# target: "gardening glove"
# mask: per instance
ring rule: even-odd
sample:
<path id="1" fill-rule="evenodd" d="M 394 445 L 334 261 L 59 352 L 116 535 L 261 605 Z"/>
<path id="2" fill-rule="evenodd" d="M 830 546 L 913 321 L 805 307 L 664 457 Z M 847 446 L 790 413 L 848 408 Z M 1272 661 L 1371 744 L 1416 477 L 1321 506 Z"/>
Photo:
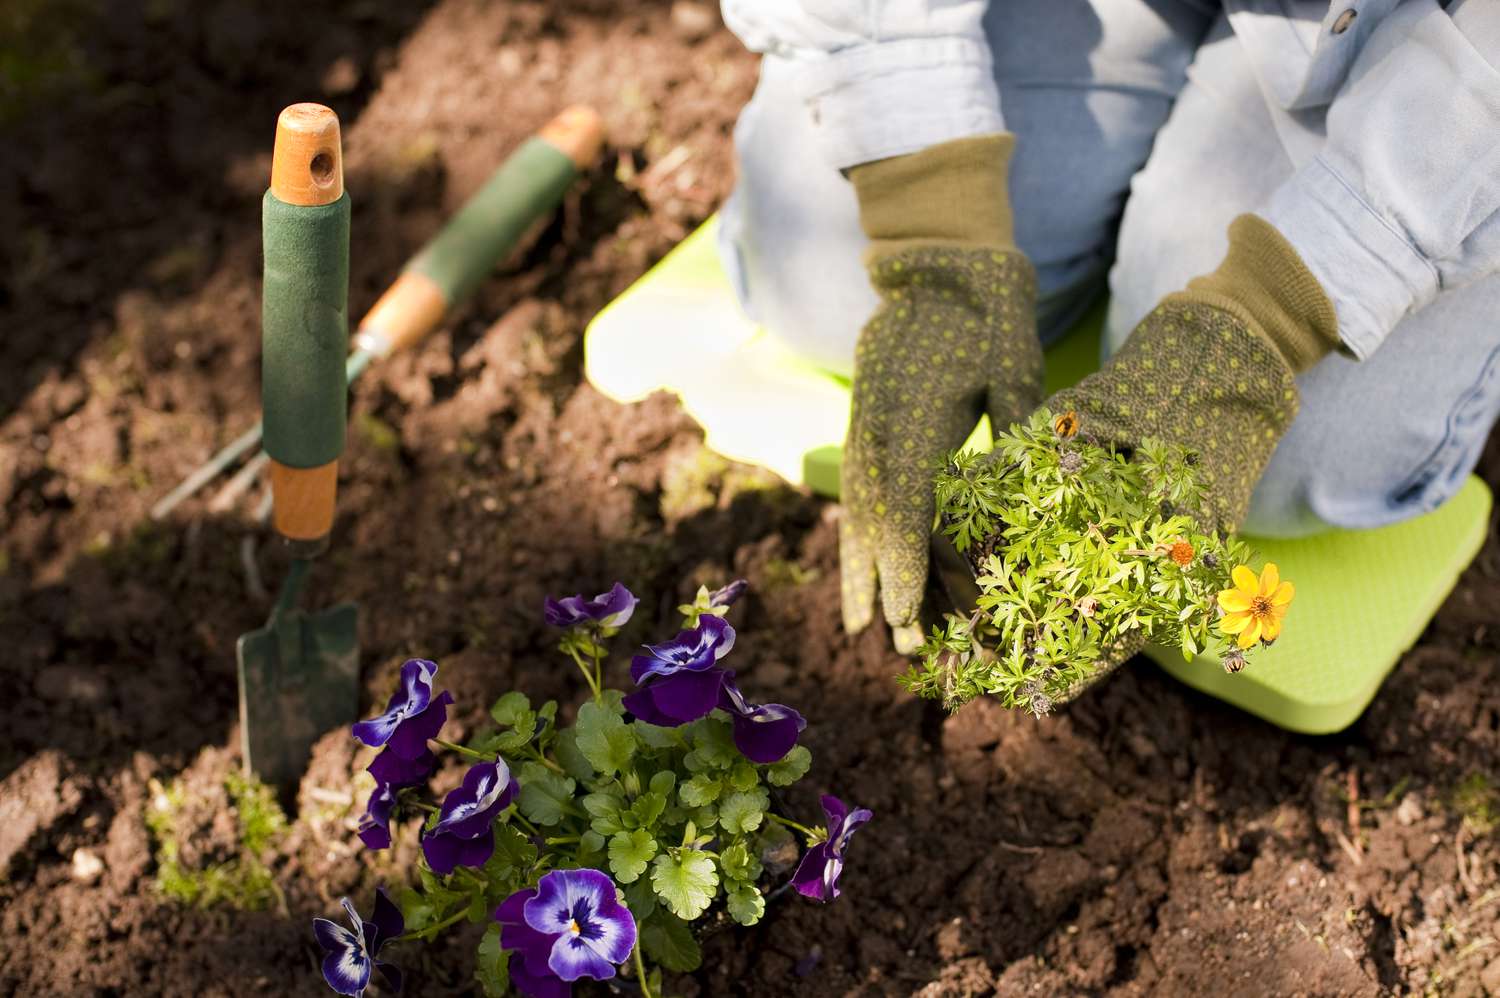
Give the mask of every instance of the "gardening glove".
<path id="1" fill-rule="evenodd" d="M 1247 512 L 1251 494 L 1275 447 L 1297 414 L 1298 395 L 1294 377 L 1340 345 L 1336 313 L 1326 293 L 1290 244 L 1269 222 L 1247 213 L 1230 224 L 1228 253 L 1216 272 L 1190 281 L 1185 290 L 1168 296 L 1135 329 L 1119 352 L 1099 371 L 1053 397 L 1047 405 L 1071 433 L 1069 412 L 1076 414 L 1076 431 L 1127 452 L 1146 437 L 1181 445 L 1196 455 L 1198 478 L 1205 487 L 1203 507 L 1195 512 L 1202 530 L 1232 532 Z M 1106 649 L 1106 660 L 1112 668 L 1140 649 L 1135 646 Z M 1082 690 L 1081 685 L 1068 692 L 1068 700 Z"/>
<path id="2" fill-rule="evenodd" d="M 859 200 L 862 225 L 871 242 L 865 261 L 880 303 L 859 337 L 854 367 L 851 420 L 843 455 L 841 486 L 845 515 L 840 532 L 843 617 L 848 632 L 861 631 L 872 619 L 878 574 L 884 610 L 899 652 L 909 653 L 922 641 L 917 619 L 928 573 L 929 542 L 935 514 L 933 480 L 943 455 L 961 445 L 986 409 L 995 425 L 1006 426 L 1033 410 L 1041 396 L 1042 357 L 1034 326 L 1035 272 L 1014 244 L 1006 173 L 1014 137 L 1000 134 L 950 141 L 920 152 L 854 167 L 850 175 Z"/>

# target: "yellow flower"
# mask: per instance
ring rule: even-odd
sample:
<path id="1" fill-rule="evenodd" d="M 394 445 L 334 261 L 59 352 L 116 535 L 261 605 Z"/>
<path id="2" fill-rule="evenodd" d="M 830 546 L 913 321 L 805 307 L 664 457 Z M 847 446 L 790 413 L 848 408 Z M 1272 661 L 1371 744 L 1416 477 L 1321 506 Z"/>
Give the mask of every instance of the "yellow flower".
<path id="1" fill-rule="evenodd" d="M 1219 628 L 1225 635 L 1237 635 L 1237 646 L 1242 649 L 1249 649 L 1259 641 L 1270 643 L 1279 636 L 1286 611 L 1294 596 L 1294 584 L 1281 581 L 1275 563 L 1266 563 L 1258 580 L 1249 566 L 1239 565 L 1231 572 L 1235 587 L 1221 591 L 1216 599 L 1224 614 L 1219 621 Z"/>

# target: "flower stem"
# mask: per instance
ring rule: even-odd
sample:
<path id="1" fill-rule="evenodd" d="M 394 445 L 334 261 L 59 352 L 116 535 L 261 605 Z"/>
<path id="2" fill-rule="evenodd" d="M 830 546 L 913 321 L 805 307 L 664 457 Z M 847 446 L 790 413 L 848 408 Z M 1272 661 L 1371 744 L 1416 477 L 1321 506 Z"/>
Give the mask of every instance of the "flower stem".
<path id="1" fill-rule="evenodd" d="M 639 985 L 643 998 L 652 998 L 643 959 L 641 947 L 638 941 L 633 951 L 634 962 L 637 974 Z"/>
<path id="2" fill-rule="evenodd" d="M 451 915 L 436 923 L 392 938 L 390 942 L 396 942 L 422 938 L 424 934 L 434 934 L 455 924 L 467 915 L 468 907 L 464 905 Z"/>
<path id="3" fill-rule="evenodd" d="M 801 824 L 768 811 L 765 816 L 784 826 L 802 833 L 811 841 L 820 838 L 820 835 L 807 827 Z"/>
<path id="4" fill-rule="evenodd" d="M 470 748 L 440 739 L 433 739 L 434 743 L 443 748 L 448 750 L 457 752 L 477 760 L 492 761 L 491 757 Z"/>
<path id="5" fill-rule="evenodd" d="M 602 693 L 598 679 L 595 678 L 594 671 L 583 659 L 581 655 L 574 649 L 569 648 L 569 653 L 591 689 L 595 703 L 602 701 Z"/>
<path id="6" fill-rule="evenodd" d="M 440 808 L 433 805 L 418 801 L 404 802 L 409 806 L 419 809 L 426 812 L 436 814 L 440 813 Z"/>
<path id="7" fill-rule="evenodd" d="M 556 837 L 549 837 L 544 840 L 545 844 L 550 845 L 557 845 L 562 844 L 577 843 L 581 840 L 581 836 L 560 836 Z"/>
<path id="8" fill-rule="evenodd" d="M 517 811 L 512 813 L 511 819 L 519 824 L 532 835 L 537 837 L 541 837 L 540 830 Z"/>
<path id="9" fill-rule="evenodd" d="M 548 758 L 538 749 L 533 745 L 528 744 L 529 755 L 536 761 L 557 773 L 564 775 L 565 771 L 559 764 Z"/>

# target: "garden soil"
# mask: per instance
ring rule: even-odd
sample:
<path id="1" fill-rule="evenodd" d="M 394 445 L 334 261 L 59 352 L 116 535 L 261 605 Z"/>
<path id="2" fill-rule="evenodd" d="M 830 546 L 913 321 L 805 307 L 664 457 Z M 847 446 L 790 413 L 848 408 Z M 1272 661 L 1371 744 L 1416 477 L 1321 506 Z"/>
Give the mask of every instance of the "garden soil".
<path id="1" fill-rule="evenodd" d="M 355 387 L 335 537 L 315 576 L 310 605 L 359 600 L 366 713 L 382 705 L 406 656 L 435 658 L 458 702 L 450 732 L 465 735 L 505 689 L 577 704 L 583 691 L 539 617 L 543 595 L 598 591 L 620 578 L 644 598 L 623 642 L 661 638 L 696 585 L 748 577 L 752 592 L 732 613 L 745 692 L 800 708 L 815 768 L 788 803 L 810 821 L 822 790 L 874 809 L 876 819 L 856 838 L 838 902 L 778 901 L 760 927 L 714 935 L 701 972 L 671 982 L 678 995 L 1353 995 L 1500 992 L 1500 797 L 1500 543 L 1493 537 L 1360 722 L 1333 738 L 1294 737 L 1181 687 L 1144 660 L 1042 721 L 979 702 L 954 717 L 902 694 L 883 628 L 849 639 L 839 627 L 835 507 L 705 452 L 699 431 L 664 397 L 620 407 L 581 381 L 581 334 L 588 320 L 714 210 L 732 187 L 731 127 L 757 69 L 709 8 L 692 4 L 446 0 L 322 4 L 314 26 L 306 4 L 147 0 L 53 5 L 40 27 L 63 58 L 0 128 L 0 994 L 32 995 L 321 995 L 310 919 L 400 879 L 413 847 L 363 854 L 354 835 L 366 758 L 342 730 L 320 741 L 287 830 L 257 858 L 275 884 L 262 910 L 186 906 L 163 894 L 151 811 L 168 808 L 184 868 L 245 859 L 225 778 L 238 767 L 234 640 L 262 623 L 285 564 L 244 507 L 216 512 L 204 496 L 155 525 L 147 509 L 165 490 L 258 415 L 259 210 L 277 109 L 295 99 L 328 101 L 344 120 L 348 188 L 354 201 L 351 306 L 360 315 L 409 256 L 520 141 L 569 101 L 595 103 L 610 127 L 604 161 L 461 314 L 416 351 L 376 367 Z M 402 951 L 412 995 L 471 994 L 475 926 L 436 946 Z M 1500 447 L 1492 446 L 1478 470 L 1500 485 Z"/>

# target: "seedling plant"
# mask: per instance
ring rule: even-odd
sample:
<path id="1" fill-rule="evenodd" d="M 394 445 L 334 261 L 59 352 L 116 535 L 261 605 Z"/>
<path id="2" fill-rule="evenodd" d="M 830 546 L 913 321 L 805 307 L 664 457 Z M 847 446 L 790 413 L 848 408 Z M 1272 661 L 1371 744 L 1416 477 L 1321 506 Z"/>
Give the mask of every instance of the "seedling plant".
<path id="1" fill-rule="evenodd" d="M 487 925 L 476 955 L 476 980 L 488 997 L 515 993 L 541 998 L 570 994 L 575 980 L 620 978 L 644 996 L 660 995 L 662 971 L 689 972 L 701 965 L 700 937 L 711 926 L 759 923 L 770 902 L 791 891 L 823 903 L 835 899 L 850 837 L 872 814 L 825 795 L 823 825 L 805 825 L 782 814 L 776 795 L 808 774 L 812 754 L 798 742 L 806 721 L 786 705 L 750 703 L 721 662 L 734 647 L 735 632 L 724 616 L 746 586 L 740 581 L 682 606 L 683 629 L 669 641 L 647 646 L 632 658 L 629 694 L 603 686 L 609 641 L 633 614 L 638 600 L 620 583 L 592 600 L 577 596 L 546 601 L 545 619 L 563 632 L 558 649 L 578 667 L 591 693 L 571 723 L 562 723 L 554 700 L 535 707 L 520 691 L 503 694 L 489 711 L 494 723 L 462 745 L 440 739 L 453 696 L 437 687 L 437 664 L 409 660 L 384 714 L 354 725 L 354 737 L 381 750 L 367 769 L 376 783 L 358 831 L 367 848 L 386 849 L 410 817 L 420 817 L 421 860 L 409 886 L 378 890 L 368 922 L 344 899 L 349 925 L 315 918 L 326 983 L 338 994 L 362 995 L 376 974 L 397 991 L 402 973 L 382 952 L 388 944 L 428 942 L 464 922 Z M 438 803 L 427 800 L 426 786 L 444 754 L 457 755 L 468 767 L 461 784 Z"/>
<path id="2" fill-rule="evenodd" d="M 993 695 L 1004 705 L 1044 714 L 1148 643 L 1177 646 L 1189 660 L 1206 649 L 1216 651 L 1228 672 L 1244 669 L 1247 650 L 1274 642 L 1295 591 L 1272 563 L 1253 573 L 1249 546 L 1233 536 L 1199 526 L 1204 496 L 1190 451 L 1147 439 L 1128 456 L 1079 433 L 1076 415 L 1042 410 L 998 436 L 992 453 L 959 452 L 951 455 L 935 484 L 939 532 L 963 560 L 979 591 L 970 611 L 949 614 L 934 628 L 902 683 L 908 690 L 956 709 L 979 695 Z"/>

